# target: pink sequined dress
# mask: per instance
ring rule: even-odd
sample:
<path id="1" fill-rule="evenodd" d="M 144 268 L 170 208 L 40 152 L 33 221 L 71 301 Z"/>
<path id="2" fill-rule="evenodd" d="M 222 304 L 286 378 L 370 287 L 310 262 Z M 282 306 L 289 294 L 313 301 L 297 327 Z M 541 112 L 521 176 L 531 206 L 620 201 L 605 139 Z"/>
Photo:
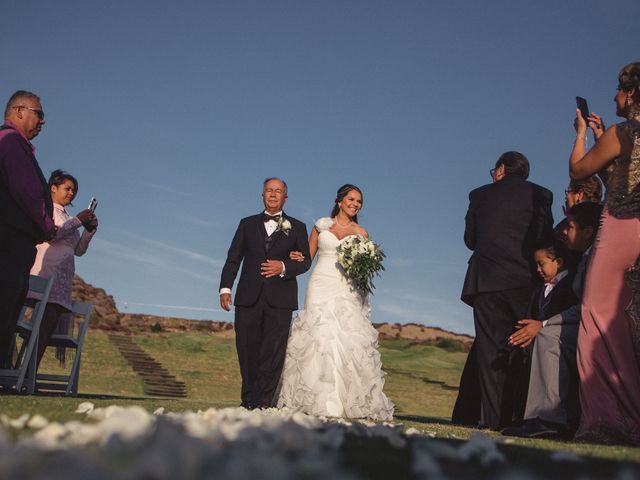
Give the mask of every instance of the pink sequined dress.
<path id="1" fill-rule="evenodd" d="M 640 124 L 635 120 L 618 125 L 619 132 L 629 136 L 633 146 L 631 155 L 616 159 L 603 174 L 607 188 L 605 209 L 587 273 L 582 309 L 582 318 L 579 331 L 577 356 L 580 379 L 581 422 L 576 436 L 577 440 L 604 443 L 621 443 L 640 445 L 640 271 L 639 267 L 640 247 Z"/>

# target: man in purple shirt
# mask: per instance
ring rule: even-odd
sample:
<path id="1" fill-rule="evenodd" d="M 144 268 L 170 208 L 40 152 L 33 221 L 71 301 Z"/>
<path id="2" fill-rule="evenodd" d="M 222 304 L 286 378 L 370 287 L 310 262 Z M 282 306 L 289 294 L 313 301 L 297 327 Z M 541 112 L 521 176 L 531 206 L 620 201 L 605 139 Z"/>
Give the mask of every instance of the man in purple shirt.
<path id="1" fill-rule="evenodd" d="M 38 135 L 44 123 L 44 114 L 38 95 L 25 91 L 18 91 L 9 99 L 4 114 L 4 124 L 0 129 L 0 368 L 8 368 L 10 361 L 10 348 L 18 316 L 28 290 L 29 272 L 34 260 L 36 251 L 35 245 L 54 237 L 56 229 L 52 219 L 53 209 L 49 188 L 35 157 L 35 149 L 30 141 Z"/>

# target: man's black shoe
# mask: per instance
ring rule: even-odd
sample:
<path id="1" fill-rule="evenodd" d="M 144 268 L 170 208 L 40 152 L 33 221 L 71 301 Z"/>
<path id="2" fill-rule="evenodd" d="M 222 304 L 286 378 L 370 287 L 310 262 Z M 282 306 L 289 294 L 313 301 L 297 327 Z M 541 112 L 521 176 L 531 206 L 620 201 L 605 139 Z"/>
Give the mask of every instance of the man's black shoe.
<path id="1" fill-rule="evenodd" d="M 515 436 L 525 438 L 559 439 L 563 437 L 564 426 L 550 422 L 543 421 L 538 418 L 534 419 L 526 420 L 523 426 L 519 427 L 507 427 L 501 431 L 502 435 L 509 436 Z"/>

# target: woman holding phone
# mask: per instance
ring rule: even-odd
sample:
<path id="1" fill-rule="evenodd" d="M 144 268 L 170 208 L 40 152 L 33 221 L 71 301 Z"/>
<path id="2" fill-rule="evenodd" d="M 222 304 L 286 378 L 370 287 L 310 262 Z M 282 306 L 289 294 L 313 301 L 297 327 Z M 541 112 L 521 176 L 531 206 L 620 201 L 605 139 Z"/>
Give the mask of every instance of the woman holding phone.
<path id="1" fill-rule="evenodd" d="M 587 273 L 582 308 L 582 318 L 579 331 L 577 358 L 580 377 L 580 396 L 582 416 L 576 440 L 606 443 L 621 443 L 640 445 L 640 108 L 640 62 L 626 65 L 618 75 L 619 84 L 614 99 L 617 115 L 627 120 L 603 130 L 602 122 L 596 114 L 589 114 L 588 124 L 577 109 L 575 123 L 577 135 L 570 159 L 570 172 L 572 179 L 579 180 L 599 172 L 606 186 L 605 207 Z M 596 138 L 596 144 L 586 153 L 585 146 L 587 125 L 592 129 Z"/>
<path id="2" fill-rule="evenodd" d="M 54 207 L 54 222 L 57 228 L 57 232 L 54 238 L 48 242 L 37 245 L 37 254 L 30 274 L 46 277 L 55 276 L 40 328 L 37 365 L 43 357 L 47 342 L 56 329 L 61 333 L 67 333 L 70 326 L 72 303 L 71 296 L 72 282 L 75 271 L 74 255 L 80 256 L 85 253 L 91 240 L 97 229 L 98 221 L 91 208 L 85 209 L 73 217 L 68 214 L 65 207 L 70 206 L 78 191 L 78 182 L 73 176 L 62 170 L 55 170 L 51 175 L 48 182 Z M 60 361 L 64 361 L 64 352 L 58 352 Z M 37 295 L 30 292 L 29 298 L 37 299 Z M 79 229 L 84 225 L 84 231 L 80 234 Z"/>

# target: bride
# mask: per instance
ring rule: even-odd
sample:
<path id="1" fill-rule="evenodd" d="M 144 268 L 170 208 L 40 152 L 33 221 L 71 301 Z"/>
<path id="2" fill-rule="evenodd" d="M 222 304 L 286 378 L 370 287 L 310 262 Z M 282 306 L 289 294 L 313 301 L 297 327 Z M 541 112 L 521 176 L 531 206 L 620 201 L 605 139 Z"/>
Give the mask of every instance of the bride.
<path id="1" fill-rule="evenodd" d="M 298 408 L 306 413 L 319 416 L 389 420 L 393 417 L 394 405 L 383 392 L 384 379 L 378 347 L 378 333 L 369 320 L 370 308 L 367 299 L 350 285 L 337 262 L 337 248 L 345 238 L 356 235 L 369 235 L 357 222 L 357 214 L 362 207 L 362 191 L 356 186 L 348 184 L 340 187 L 331 216 L 319 219 L 311 233 L 309 241 L 311 260 L 318 253 L 318 260 L 309 280 L 304 308 L 292 322 L 277 404 L 278 408 L 287 407 Z M 298 252 L 292 252 L 292 258 L 300 259 Z"/>

